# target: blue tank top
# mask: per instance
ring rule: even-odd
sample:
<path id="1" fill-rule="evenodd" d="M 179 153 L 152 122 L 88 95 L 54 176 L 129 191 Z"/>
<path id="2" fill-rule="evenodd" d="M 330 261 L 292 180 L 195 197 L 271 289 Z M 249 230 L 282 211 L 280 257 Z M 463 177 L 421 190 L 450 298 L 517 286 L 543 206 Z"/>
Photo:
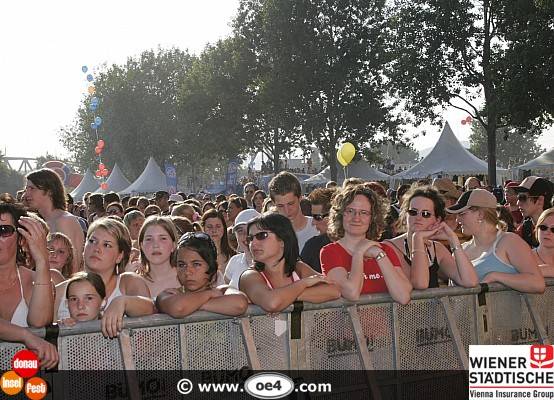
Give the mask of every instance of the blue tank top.
<path id="1" fill-rule="evenodd" d="M 491 272 L 500 272 L 504 273 L 515 274 L 519 272 L 512 266 L 506 263 L 496 256 L 496 248 L 499 241 L 503 236 L 503 232 L 498 232 L 497 237 L 490 250 L 483 255 L 478 258 L 471 261 L 475 268 L 477 274 L 480 281 L 483 280 L 486 275 Z"/>

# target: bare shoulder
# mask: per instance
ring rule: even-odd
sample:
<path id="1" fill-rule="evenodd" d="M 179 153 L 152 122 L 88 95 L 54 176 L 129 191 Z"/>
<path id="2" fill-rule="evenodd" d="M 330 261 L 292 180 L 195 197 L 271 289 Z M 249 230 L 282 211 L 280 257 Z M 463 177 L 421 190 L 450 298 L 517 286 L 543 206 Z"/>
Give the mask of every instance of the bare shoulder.
<path id="1" fill-rule="evenodd" d="M 529 248 L 529 245 L 518 235 L 514 233 L 508 232 L 502 233 L 502 237 L 498 243 L 498 247 L 508 250 L 515 246 L 516 249 L 520 249 L 523 247 Z"/>

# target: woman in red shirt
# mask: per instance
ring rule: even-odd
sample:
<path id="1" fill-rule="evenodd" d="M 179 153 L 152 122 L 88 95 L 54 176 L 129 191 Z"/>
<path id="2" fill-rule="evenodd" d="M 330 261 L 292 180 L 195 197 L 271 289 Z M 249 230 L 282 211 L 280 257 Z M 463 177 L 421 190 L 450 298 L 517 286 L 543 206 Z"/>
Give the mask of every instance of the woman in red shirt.
<path id="1" fill-rule="evenodd" d="M 329 226 L 329 234 L 337 241 L 323 247 L 320 253 L 322 272 L 340 287 L 342 296 L 349 300 L 357 300 L 361 294 L 380 293 L 389 293 L 394 300 L 402 304 L 407 304 L 410 300 L 412 285 L 402 271 L 399 260 L 392 248 L 385 244 L 376 241 L 380 234 L 384 225 L 384 217 L 386 213 L 386 206 L 383 200 L 364 183 L 346 188 L 336 195 L 332 203 Z"/>

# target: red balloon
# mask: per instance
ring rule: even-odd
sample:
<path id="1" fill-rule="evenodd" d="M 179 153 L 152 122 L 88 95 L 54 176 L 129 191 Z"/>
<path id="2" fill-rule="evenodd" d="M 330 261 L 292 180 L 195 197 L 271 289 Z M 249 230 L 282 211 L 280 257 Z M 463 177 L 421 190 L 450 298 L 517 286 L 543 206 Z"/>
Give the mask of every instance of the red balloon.
<path id="1" fill-rule="evenodd" d="M 105 169 L 104 168 L 101 172 L 103 177 L 105 177 L 109 175 L 109 170 Z"/>
<path id="2" fill-rule="evenodd" d="M 103 190 L 107 190 L 108 188 L 108 184 L 104 182 L 104 183 L 101 184 L 101 189 Z"/>
<path id="3" fill-rule="evenodd" d="M 101 171 L 105 169 L 105 165 L 102 163 L 100 163 L 99 166 L 99 170 Z"/>
<path id="4" fill-rule="evenodd" d="M 99 155 L 101 154 L 103 149 L 97 146 L 96 148 L 95 146 L 95 152 L 98 156 Z"/>
<path id="5" fill-rule="evenodd" d="M 105 145 L 105 144 L 104 140 L 100 139 L 99 141 L 98 139 L 97 146 L 101 149 L 103 149 Z"/>
<path id="6" fill-rule="evenodd" d="M 467 123 L 465 119 L 463 120 L 461 120 L 461 124 L 464 125 Z"/>
<path id="7" fill-rule="evenodd" d="M 101 172 L 102 171 L 98 170 L 95 172 L 95 176 L 97 177 L 101 177 Z"/>

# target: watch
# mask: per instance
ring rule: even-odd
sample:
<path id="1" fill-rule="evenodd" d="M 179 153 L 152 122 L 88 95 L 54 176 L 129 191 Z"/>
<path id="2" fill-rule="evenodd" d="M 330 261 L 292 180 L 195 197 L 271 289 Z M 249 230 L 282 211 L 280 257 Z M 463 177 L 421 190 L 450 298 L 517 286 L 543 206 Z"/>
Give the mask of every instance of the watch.
<path id="1" fill-rule="evenodd" d="M 376 255 L 375 260 L 378 261 L 386 257 L 388 255 L 383 251 L 381 251 Z"/>

